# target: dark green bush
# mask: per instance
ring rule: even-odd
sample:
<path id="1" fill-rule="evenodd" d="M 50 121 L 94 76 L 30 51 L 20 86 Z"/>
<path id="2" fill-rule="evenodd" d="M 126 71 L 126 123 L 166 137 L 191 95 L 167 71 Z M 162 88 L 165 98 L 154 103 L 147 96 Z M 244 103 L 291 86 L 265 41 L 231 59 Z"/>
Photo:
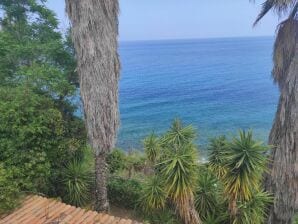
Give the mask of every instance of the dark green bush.
<path id="1" fill-rule="evenodd" d="M 173 209 L 166 208 L 166 209 L 159 210 L 151 213 L 149 214 L 145 214 L 144 221 L 145 219 L 145 223 L 148 222 L 151 224 L 180 224 L 181 222 L 173 210 Z"/>
<path id="2" fill-rule="evenodd" d="M 126 179 L 119 177 L 111 177 L 108 184 L 108 196 L 111 203 L 115 205 L 127 208 L 133 209 L 137 208 L 137 206 L 141 196 L 142 186 L 140 182 L 136 180 L 132 179 Z"/>
<path id="3" fill-rule="evenodd" d="M 119 149 L 115 149 L 108 155 L 107 160 L 108 165 L 109 169 L 109 172 L 112 174 L 117 173 L 115 172 L 119 171 L 123 170 L 126 166 L 126 157 L 125 152 Z"/>
<path id="4" fill-rule="evenodd" d="M 0 211 L 0 215 L 7 212 L 11 209 L 12 209 L 17 205 L 19 196 L 19 190 L 16 183 L 12 178 L 11 172 L 8 170 L 4 169 L 2 165 L 0 164 Z"/>

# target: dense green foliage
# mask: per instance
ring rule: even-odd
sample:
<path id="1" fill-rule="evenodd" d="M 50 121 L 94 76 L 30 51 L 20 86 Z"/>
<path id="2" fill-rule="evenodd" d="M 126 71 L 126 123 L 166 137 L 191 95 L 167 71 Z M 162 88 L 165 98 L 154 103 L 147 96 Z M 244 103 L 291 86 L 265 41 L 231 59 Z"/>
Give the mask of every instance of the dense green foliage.
<path id="1" fill-rule="evenodd" d="M 110 180 L 108 184 L 108 193 L 110 202 L 121 207 L 135 209 L 138 203 L 141 196 L 142 186 L 140 182 L 136 180 L 132 179 L 127 179 L 119 177 L 112 177 L 114 178 L 110 178 Z"/>
<path id="2" fill-rule="evenodd" d="M 0 193 L 1 191 L 0 198 L 0 214 L 6 212 L 6 211 L 12 209 L 16 204 L 17 206 L 17 199 L 19 195 L 19 189 L 17 184 L 16 184 L 14 178 L 13 180 L 12 172 L 9 170 L 4 169 L 2 165 L 0 163 Z"/>
<path id="3" fill-rule="evenodd" d="M 125 169 L 123 168 L 126 168 L 127 163 L 127 157 L 125 153 L 121 150 L 119 149 L 115 149 L 110 153 L 109 153 L 107 157 L 107 161 L 110 173 L 113 174 L 121 171 Z"/>
<path id="4" fill-rule="evenodd" d="M 83 157 L 86 142 L 83 121 L 75 115 L 77 108 L 72 99 L 76 94 L 78 85 L 75 70 L 75 60 L 71 43 L 67 35 L 65 36 L 58 32 L 58 23 L 53 12 L 46 8 L 43 1 L 33 0 L 23 1 L 0 1 L 0 23 L 1 27 L 0 34 L 0 154 L 1 172 L 8 173 L 0 179 L 1 184 L 6 182 L 5 195 L 1 195 L 1 204 L 7 208 L 12 207 L 20 192 L 37 192 L 56 197 L 63 197 L 65 192 L 65 185 L 61 184 L 65 177 L 64 169 L 71 159 Z M 8 192 L 18 192 L 14 194 Z"/>

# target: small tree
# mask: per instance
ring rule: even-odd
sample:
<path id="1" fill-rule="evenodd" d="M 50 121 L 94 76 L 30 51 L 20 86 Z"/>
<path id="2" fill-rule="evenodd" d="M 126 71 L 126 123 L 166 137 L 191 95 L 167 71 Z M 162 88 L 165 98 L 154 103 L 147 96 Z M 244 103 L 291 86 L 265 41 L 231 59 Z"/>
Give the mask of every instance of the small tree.
<path id="1" fill-rule="evenodd" d="M 224 193 L 227 199 L 228 199 L 230 215 L 232 220 L 235 221 L 238 214 L 238 202 L 248 202 L 253 198 L 254 194 L 261 191 L 261 187 L 260 182 L 263 174 L 266 168 L 267 161 L 266 157 L 264 153 L 269 149 L 260 142 L 253 141 L 251 130 L 247 133 L 241 130 L 239 138 L 234 138 L 230 144 L 225 148 L 225 152 L 221 154 L 224 168 L 225 166 L 226 172 L 221 179 L 223 184 L 224 189 Z"/>
<path id="2" fill-rule="evenodd" d="M 160 156 L 155 166 L 156 171 L 154 181 L 145 189 L 146 191 L 144 202 L 148 202 L 148 208 L 157 209 L 164 206 L 165 202 L 162 201 L 163 195 L 162 191 L 166 193 L 166 199 L 172 204 L 173 204 L 183 222 L 189 224 L 200 224 L 201 220 L 195 208 L 194 197 L 197 181 L 197 172 L 198 164 L 197 149 L 193 143 L 193 141 L 196 135 L 194 129 L 190 126 L 184 127 L 179 120 L 175 120 L 172 125 L 169 131 L 162 136 L 158 144 L 154 138 L 154 144 L 160 145 L 161 149 Z M 156 185 L 157 183 L 155 177 L 162 181 L 162 185 Z M 158 194 L 160 198 L 154 198 Z"/>

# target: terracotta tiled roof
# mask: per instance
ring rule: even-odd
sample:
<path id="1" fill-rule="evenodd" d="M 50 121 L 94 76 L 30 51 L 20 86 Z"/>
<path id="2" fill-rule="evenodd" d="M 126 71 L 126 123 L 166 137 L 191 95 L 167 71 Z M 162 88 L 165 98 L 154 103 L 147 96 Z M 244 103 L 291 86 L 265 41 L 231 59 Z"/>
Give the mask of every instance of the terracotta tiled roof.
<path id="1" fill-rule="evenodd" d="M 68 205 L 53 199 L 48 199 L 44 197 L 38 196 L 28 196 L 25 200 L 21 207 L 5 217 L 0 220 L 0 224 L 142 224 L 135 221 L 124 219 L 119 218 L 106 214 L 102 213 L 98 213 L 94 211 L 89 211 L 81 208 L 77 208 L 73 206 Z"/>

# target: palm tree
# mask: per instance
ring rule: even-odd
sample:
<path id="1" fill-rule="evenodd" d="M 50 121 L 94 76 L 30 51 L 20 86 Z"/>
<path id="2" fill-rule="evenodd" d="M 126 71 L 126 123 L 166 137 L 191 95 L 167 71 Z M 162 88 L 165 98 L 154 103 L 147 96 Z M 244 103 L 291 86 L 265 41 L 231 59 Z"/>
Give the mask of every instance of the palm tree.
<path id="1" fill-rule="evenodd" d="M 171 128 L 162 139 L 163 149 L 160 157 L 160 161 L 157 165 L 157 169 L 164 182 L 164 187 L 170 200 L 174 203 L 181 218 L 186 224 L 198 224 L 202 223 L 200 218 L 195 208 L 194 197 L 194 193 L 196 189 L 198 164 L 197 163 L 197 149 L 192 142 L 195 136 L 195 132 L 191 126 L 183 127 L 179 120 L 175 120 L 173 123 Z"/>
<path id="2" fill-rule="evenodd" d="M 266 185 L 266 189 L 274 194 L 274 205 L 271 209 L 268 224 L 291 224 L 294 214 L 298 209 L 298 171 L 297 167 L 298 161 L 298 83 L 298 15 L 298 0 L 268 0 L 264 3 L 263 8 L 256 21 L 255 24 L 266 14 L 272 10 L 276 12 L 280 15 L 288 15 L 287 19 L 280 23 L 278 27 L 277 35 L 274 47 L 274 67 L 272 73 L 274 81 L 278 83 L 280 94 L 279 102 L 273 126 L 269 138 L 269 144 L 273 146 L 270 158 L 270 172 L 265 179 Z"/>
<path id="3" fill-rule="evenodd" d="M 118 0 L 100 0 L 96 1 L 88 0 L 81 1 L 77 0 L 66 0 L 67 11 L 72 25 L 72 35 L 78 64 L 77 69 L 80 79 L 80 85 L 81 97 L 83 102 L 85 119 L 87 131 L 90 143 L 94 151 L 95 159 L 95 209 L 98 211 L 106 211 L 109 207 L 107 196 L 107 168 L 106 159 L 107 155 L 114 146 L 118 123 L 118 96 L 119 62 L 117 50 L 118 46 L 117 40 L 118 32 Z"/>

